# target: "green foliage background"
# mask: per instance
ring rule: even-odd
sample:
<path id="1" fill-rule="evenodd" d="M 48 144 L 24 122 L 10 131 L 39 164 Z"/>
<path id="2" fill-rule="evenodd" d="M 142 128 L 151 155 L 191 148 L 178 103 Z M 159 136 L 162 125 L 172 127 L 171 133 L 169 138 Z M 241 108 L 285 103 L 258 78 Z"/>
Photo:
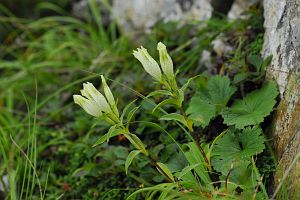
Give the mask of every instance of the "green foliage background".
<path id="1" fill-rule="evenodd" d="M 132 50 L 142 44 L 157 58 L 156 45 L 160 40 L 167 45 L 176 68 L 179 72 L 178 82 L 183 83 L 190 77 L 203 73 L 206 80 L 212 75 L 225 73 L 229 78 L 215 77 L 206 82 L 201 78 L 194 82 L 188 91 L 188 98 L 191 102 L 187 107 L 188 115 L 199 124 L 199 129 L 203 128 L 206 132 L 203 139 L 211 142 L 220 132 L 218 124 L 220 113 L 225 119 L 225 124 L 232 125 L 229 118 L 238 106 L 238 100 L 232 104 L 231 99 L 251 98 L 245 95 L 262 86 L 265 67 L 264 60 L 254 63 L 261 57 L 255 59 L 262 47 L 262 7 L 253 7 L 249 12 L 251 16 L 249 20 L 241 20 L 231 23 L 222 17 L 216 16 L 199 26 L 199 22 L 192 22 L 179 28 L 177 22 L 165 24 L 161 22 L 157 23 L 150 34 L 142 36 L 138 41 L 133 41 L 125 36 L 113 21 L 107 26 L 103 24 L 96 5 L 91 0 L 89 18 L 85 20 L 75 18 L 65 11 L 68 7 L 67 1 L 59 1 L 54 4 L 38 1 L 21 1 L 16 3 L 25 8 L 32 7 L 34 11 L 24 9 L 16 16 L 13 10 L 9 10 L 10 2 L 0 7 L 1 44 L 0 49 L 0 135 L 0 178 L 5 176 L 9 178 L 10 189 L 5 190 L 7 199 L 124 199 L 137 189 L 163 182 L 163 177 L 147 164 L 143 157 L 137 157 L 137 162 L 132 163 L 127 177 L 125 174 L 124 165 L 130 149 L 129 143 L 121 137 L 111 139 L 109 145 L 105 144 L 92 148 L 97 139 L 108 131 L 108 125 L 87 115 L 72 102 L 72 95 L 80 90 L 82 82 L 89 81 L 98 87 L 100 83 L 99 74 L 104 74 L 109 78 L 111 88 L 118 99 L 119 107 L 124 107 L 130 100 L 149 93 L 157 87 L 143 71 L 140 65 L 132 56 Z M 152 152 L 174 172 L 185 166 L 184 157 L 171 139 L 158 128 L 149 127 L 146 123 L 133 124 L 137 133 L 148 146 L 152 147 Z M 220 57 L 212 53 L 212 66 L 209 70 L 198 64 L 203 50 L 213 51 L 211 43 L 220 33 L 224 34 L 227 41 L 235 50 Z M 141 108 L 145 111 L 137 113 L 139 120 L 149 122 L 156 120 L 159 113 L 151 114 L 153 107 L 149 102 L 140 100 Z M 258 157 L 259 169 L 265 175 L 265 182 L 275 168 L 272 160 L 264 164 L 263 160 L 271 153 L 265 150 L 261 157 Z M 169 134 L 178 141 L 184 142 L 189 141 L 178 128 L 168 126 L 167 122 L 161 122 L 160 127 L 167 129 Z M 275 103 L 274 97 L 263 102 L 272 108 Z M 220 112 L 228 103 L 232 105 L 227 111 Z M 214 90 L 218 84 L 224 86 L 219 92 Z M 244 123 L 235 123 L 238 128 L 245 127 Z M 197 109 L 204 112 L 200 119 Z M 246 162 L 242 168 L 248 171 Z M 235 85 L 230 86 L 230 78 Z M 222 98 L 218 98 L 219 93 L 223 93 Z M 262 123 L 260 118 L 256 124 Z M 216 125 L 210 124 L 211 119 Z M 237 172 L 232 172 L 236 178 Z M 262 116 L 268 116 L 269 112 Z"/>

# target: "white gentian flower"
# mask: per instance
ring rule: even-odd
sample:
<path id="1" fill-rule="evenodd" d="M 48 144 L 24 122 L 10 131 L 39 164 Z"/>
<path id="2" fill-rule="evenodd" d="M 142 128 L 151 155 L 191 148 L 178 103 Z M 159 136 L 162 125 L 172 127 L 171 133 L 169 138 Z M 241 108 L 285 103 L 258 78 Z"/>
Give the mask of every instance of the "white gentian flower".
<path id="1" fill-rule="evenodd" d="M 171 58 L 168 53 L 166 49 L 166 47 L 163 43 L 159 42 L 157 46 L 157 50 L 159 51 L 160 61 L 160 65 L 161 63 L 162 70 L 168 79 L 170 80 L 174 78 L 173 63 Z"/>
<path id="2" fill-rule="evenodd" d="M 80 106 L 89 114 L 95 117 L 100 117 L 102 114 L 101 107 L 100 109 L 99 105 L 92 101 L 88 99 L 87 99 L 80 95 L 73 95 L 74 102 Z"/>
<path id="3" fill-rule="evenodd" d="M 83 90 L 81 90 L 81 94 L 87 98 L 97 103 L 100 107 L 102 111 L 107 113 L 111 113 L 112 111 L 105 97 L 96 89 L 92 83 L 91 83 L 88 82 L 83 84 Z"/>
<path id="4" fill-rule="evenodd" d="M 162 75 L 161 70 L 158 64 L 149 54 L 145 48 L 141 47 L 142 48 L 138 48 L 137 51 L 133 51 L 133 53 L 134 57 L 138 59 L 141 63 L 143 66 L 146 72 L 150 74 L 153 78 L 160 82 L 161 80 Z"/>
<path id="5" fill-rule="evenodd" d="M 79 105 L 88 113 L 96 117 L 102 116 L 102 112 L 107 113 L 112 113 L 112 111 L 107 101 L 103 95 L 94 87 L 92 83 L 87 82 L 83 84 L 83 88 L 81 91 L 82 96 L 80 95 L 74 95 L 73 94 L 74 102 Z"/>
<path id="6" fill-rule="evenodd" d="M 119 117 L 119 113 L 117 108 L 115 100 L 111 91 L 107 84 L 105 79 L 103 75 L 101 75 L 102 84 L 103 88 L 104 94 L 112 110 L 117 117 Z"/>

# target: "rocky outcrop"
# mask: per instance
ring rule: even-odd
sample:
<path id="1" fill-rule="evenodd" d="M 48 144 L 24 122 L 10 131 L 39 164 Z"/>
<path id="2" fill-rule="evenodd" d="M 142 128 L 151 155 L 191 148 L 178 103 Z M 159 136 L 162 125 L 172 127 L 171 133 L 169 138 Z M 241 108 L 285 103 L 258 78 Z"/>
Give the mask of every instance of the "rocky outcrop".
<path id="1" fill-rule="evenodd" d="M 258 2 L 260 0 L 235 0 L 232 6 L 231 5 L 233 0 L 229 0 L 225 2 L 218 0 L 111 0 L 107 1 L 111 4 L 111 13 L 107 13 L 107 5 L 103 4 L 101 0 L 95 0 L 101 10 L 103 23 L 107 25 L 112 18 L 116 20 L 126 35 L 135 35 L 138 33 L 148 32 L 153 26 L 153 25 L 159 21 L 167 22 L 174 21 L 179 21 L 181 24 L 190 22 L 194 20 L 199 21 L 203 21 L 209 19 L 212 15 L 214 9 L 215 7 L 217 13 L 221 12 L 226 15 L 229 7 L 228 19 L 233 20 L 244 17 L 243 13 L 252 5 Z M 79 18 L 85 19 L 89 18 L 88 0 L 80 0 L 82 1 L 75 2 L 72 7 L 72 11 L 73 15 Z"/>
<path id="2" fill-rule="evenodd" d="M 300 4 L 299 0 L 264 0 L 265 31 L 263 56 L 273 55 L 273 59 L 271 65 L 267 71 L 267 77 L 277 82 L 279 87 L 280 95 L 280 103 L 274 115 L 274 119 L 272 129 L 273 142 L 275 151 L 279 164 L 275 177 L 275 189 L 278 185 L 282 185 L 282 177 L 286 175 L 287 169 L 291 170 L 284 183 L 288 191 L 289 199 L 300 199 L 300 160 L 296 161 L 295 159 L 300 152 Z M 292 162 L 295 165 L 291 166 Z"/>
<path id="3" fill-rule="evenodd" d="M 193 20 L 201 21 L 206 20 L 210 18 L 213 10 L 210 4 L 209 0 L 147 0 L 114 0 L 112 9 L 113 15 L 117 20 L 119 24 L 123 29 L 126 34 L 131 34 L 135 32 L 146 32 L 151 29 L 154 24 L 161 20 L 165 22 L 174 21 L 185 22 L 189 22 Z"/>
<path id="4" fill-rule="evenodd" d="M 243 12 L 247 11 L 250 7 L 250 6 L 255 4 L 256 3 L 260 1 L 258 0 L 235 0 L 235 1 L 232 6 L 227 16 L 229 20 L 233 20 L 241 18 L 245 18 L 247 16 L 243 14 L 245 13 Z"/>

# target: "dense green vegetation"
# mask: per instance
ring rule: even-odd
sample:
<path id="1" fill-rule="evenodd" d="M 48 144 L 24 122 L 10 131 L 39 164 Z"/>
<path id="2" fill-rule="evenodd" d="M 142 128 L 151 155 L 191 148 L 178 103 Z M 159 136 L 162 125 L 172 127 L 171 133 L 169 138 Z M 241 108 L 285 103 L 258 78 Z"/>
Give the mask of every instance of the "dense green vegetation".
<path id="1" fill-rule="evenodd" d="M 179 28 L 177 23 L 158 23 L 149 34 L 140 37 L 138 41 L 133 41 L 125 36 L 113 21 L 108 25 L 103 24 L 95 2 L 90 0 L 90 17 L 85 20 L 74 18 L 57 5 L 49 4 L 37 7 L 37 13 L 49 13 L 32 19 L 17 17 L 3 6 L 0 7 L 3 14 L 0 18 L 1 27 L 5 27 L 5 32 L 1 34 L 0 68 L 1 72 L 0 87 L 0 179 L 8 178 L 9 188 L 4 186 L 4 195 L 9 199 L 125 199 L 138 193 L 136 199 L 155 198 L 168 199 L 231 198 L 249 198 L 266 199 L 268 190 L 272 184 L 271 176 L 275 168 L 275 162 L 268 144 L 266 126 L 271 112 L 276 103 L 277 89 L 274 83 L 266 83 L 264 79 L 266 67 L 270 61 L 271 57 L 264 60 L 259 55 L 263 43 L 262 10 L 260 6 L 254 7 L 249 11 L 250 19 L 231 22 L 217 16 L 206 22 L 192 22 Z M 87 114 L 73 102 L 73 94 L 79 94 L 84 82 L 92 82 L 97 89 L 102 85 L 100 75 L 104 75 L 117 103 L 120 116 L 124 112 L 124 124 L 116 123 L 112 125 L 116 129 L 125 128 L 141 140 L 133 139 L 120 132 L 104 136 L 112 127 L 102 115 L 100 119 Z M 139 46 L 143 45 L 158 62 L 159 56 L 156 46 L 161 40 L 166 46 L 174 64 L 175 75 L 171 77 L 163 76 L 161 81 L 152 79 L 131 53 Z M 213 51 L 212 41 L 221 33 L 225 41 L 234 48 L 220 55 Z M 205 64 L 200 61 L 203 50 L 211 52 L 211 64 Z M 108 144 L 105 140 L 114 135 L 118 136 L 110 138 Z"/>

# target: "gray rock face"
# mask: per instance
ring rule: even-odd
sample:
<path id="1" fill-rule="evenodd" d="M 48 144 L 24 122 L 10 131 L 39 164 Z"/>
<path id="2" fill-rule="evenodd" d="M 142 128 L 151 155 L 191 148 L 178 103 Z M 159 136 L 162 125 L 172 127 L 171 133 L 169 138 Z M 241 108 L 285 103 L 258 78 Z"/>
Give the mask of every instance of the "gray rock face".
<path id="1" fill-rule="evenodd" d="M 281 101 L 274 115 L 273 130 L 272 129 L 274 147 L 279 163 L 275 178 L 275 186 L 282 185 L 282 178 L 293 162 L 296 156 L 300 154 L 300 4 L 299 0 L 265 0 L 264 3 L 265 28 L 264 47 L 263 56 L 273 55 L 271 66 L 267 70 L 267 77 L 277 82 L 279 86 Z M 285 183 L 288 190 L 289 199 L 300 199 L 300 178 L 299 174 L 300 170 L 300 160 L 294 162 L 291 170 Z"/>
<path id="2" fill-rule="evenodd" d="M 101 10 L 103 20 L 105 25 L 110 22 L 109 18 L 115 18 L 125 34 L 133 36 L 139 33 L 149 32 L 154 24 L 161 20 L 165 22 L 178 21 L 182 24 L 190 22 L 194 20 L 201 21 L 207 20 L 212 16 L 213 8 L 211 4 L 211 0 L 108 0 L 112 5 L 112 15 L 104 11 L 106 10 L 100 0 L 96 0 Z M 260 0 L 235 0 L 228 14 L 228 19 L 231 20 L 241 18 L 244 11 L 248 10 L 250 6 L 259 1 Z M 89 15 L 88 12 L 88 0 L 82 0 L 73 4 L 72 12 L 77 18 L 87 19 Z M 225 3 L 219 2 L 218 6 Z"/>
<path id="3" fill-rule="evenodd" d="M 219 35 L 212 41 L 213 49 L 217 54 L 218 56 L 222 56 L 224 54 L 229 52 L 233 50 L 233 47 L 226 43 L 225 40 L 224 36 L 221 34 Z"/>
<path id="4" fill-rule="evenodd" d="M 123 28 L 124 32 L 128 34 L 135 32 L 147 32 L 154 24 L 160 20 L 163 20 L 164 22 L 175 21 L 187 22 L 193 20 L 198 20 L 202 21 L 210 18 L 213 10 L 210 4 L 209 0 L 125 0 L 114 0 L 112 9 L 113 15 L 118 21 L 119 25 Z"/>
<path id="5" fill-rule="evenodd" d="M 72 5 L 72 15 L 80 19 L 89 20 L 90 18 L 89 0 L 81 0 L 77 2 L 74 2 Z M 109 11 L 109 5 L 105 4 L 104 4 L 102 0 L 96 0 L 95 2 L 99 9 L 101 15 L 102 21 L 102 22 L 104 25 L 108 25 L 111 21 L 111 17 Z M 107 3 L 110 4 L 112 0 L 107 0 Z"/>
<path id="6" fill-rule="evenodd" d="M 82 0 L 73 4 L 72 5 L 72 13 L 75 17 L 85 19 L 83 18 L 87 18 L 88 14 L 88 1 L 84 0 Z"/>
<path id="7" fill-rule="evenodd" d="M 5 196 L 5 191 L 8 190 L 8 192 L 10 188 L 9 185 L 9 178 L 7 174 L 5 176 L 4 174 L 1 178 L 3 179 L 0 181 L 0 198 L 3 198 L 4 200 Z"/>
<path id="8" fill-rule="evenodd" d="M 288 80 L 288 76 L 291 71 L 298 72 L 300 68 L 299 64 L 300 46 L 300 5 L 296 5 L 296 0 L 294 0 L 294 7 L 287 9 L 292 5 L 291 1 L 283 1 L 265 0 L 264 6 L 265 8 L 265 23 L 264 25 L 266 29 L 265 37 L 264 50 L 264 54 L 267 55 L 267 54 L 274 55 L 272 63 L 271 70 L 277 73 L 272 76 L 276 76 L 278 82 L 281 96 L 283 96 Z"/>
<path id="9" fill-rule="evenodd" d="M 247 16 L 243 16 L 243 12 L 247 11 L 251 5 L 252 5 L 258 2 L 260 0 L 235 0 L 235 1 L 232 6 L 227 16 L 229 20 L 234 20 L 239 18 L 243 18 Z"/>

